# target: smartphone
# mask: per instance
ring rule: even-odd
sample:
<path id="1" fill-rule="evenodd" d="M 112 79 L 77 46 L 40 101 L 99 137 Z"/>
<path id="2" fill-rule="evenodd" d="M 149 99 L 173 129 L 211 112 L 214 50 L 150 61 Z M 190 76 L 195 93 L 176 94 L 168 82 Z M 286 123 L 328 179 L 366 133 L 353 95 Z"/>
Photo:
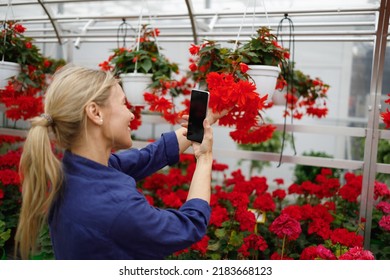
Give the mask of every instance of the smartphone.
<path id="1" fill-rule="evenodd" d="M 204 134 L 203 122 L 207 115 L 209 96 L 209 92 L 195 89 L 194 88 L 191 92 L 190 105 L 189 116 L 187 136 L 187 139 L 193 141 L 200 143 L 202 142 Z"/>

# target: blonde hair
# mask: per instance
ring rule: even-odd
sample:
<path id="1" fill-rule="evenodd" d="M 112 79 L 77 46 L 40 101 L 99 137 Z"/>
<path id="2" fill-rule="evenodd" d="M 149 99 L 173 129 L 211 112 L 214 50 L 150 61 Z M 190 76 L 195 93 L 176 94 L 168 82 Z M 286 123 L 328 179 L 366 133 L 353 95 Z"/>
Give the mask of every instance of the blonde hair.
<path id="1" fill-rule="evenodd" d="M 111 87 L 117 83 L 116 79 L 108 72 L 67 65 L 56 73 L 45 95 L 45 101 L 44 114 L 31 120 L 31 126 L 24 145 L 19 167 L 22 183 L 22 202 L 18 226 L 15 238 L 15 255 L 20 249 L 20 256 L 25 260 L 36 248 L 37 238 L 42 227 L 47 221 L 48 213 L 61 188 L 63 177 L 61 162 L 53 152 L 49 134 L 53 136 L 55 143 L 64 149 L 69 149 L 82 132 L 83 127 L 86 127 L 85 106 L 92 101 L 100 105 L 104 105 L 109 96 Z"/>

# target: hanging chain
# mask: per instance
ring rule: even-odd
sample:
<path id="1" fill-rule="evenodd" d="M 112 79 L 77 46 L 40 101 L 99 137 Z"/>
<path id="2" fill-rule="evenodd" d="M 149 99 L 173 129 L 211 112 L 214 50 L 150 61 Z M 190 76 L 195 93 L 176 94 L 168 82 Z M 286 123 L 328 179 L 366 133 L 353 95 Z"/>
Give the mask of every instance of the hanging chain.
<path id="1" fill-rule="evenodd" d="M 135 33 L 135 29 L 128 23 L 127 23 L 125 18 L 123 18 L 122 21 L 117 30 L 117 48 L 120 48 L 120 38 L 124 39 L 123 40 L 122 45 L 123 48 L 126 48 L 126 40 L 128 33 L 129 30 L 133 30 Z M 121 33 L 123 34 L 120 34 Z"/>

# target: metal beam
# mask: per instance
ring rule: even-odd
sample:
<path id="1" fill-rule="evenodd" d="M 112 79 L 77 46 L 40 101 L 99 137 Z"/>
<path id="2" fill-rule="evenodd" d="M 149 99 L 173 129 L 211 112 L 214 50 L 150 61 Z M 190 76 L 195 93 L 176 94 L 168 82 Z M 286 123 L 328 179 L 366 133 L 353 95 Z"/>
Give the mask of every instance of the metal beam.
<path id="1" fill-rule="evenodd" d="M 192 4 L 191 0 L 185 0 L 187 7 L 188 13 L 189 19 L 190 17 L 191 27 L 193 35 L 194 44 L 198 44 L 198 40 L 197 31 L 196 21 L 194 17 Z"/>
<path id="2" fill-rule="evenodd" d="M 364 245 L 365 249 L 370 249 L 370 244 L 372 221 L 373 198 L 376 174 L 378 166 L 377 161 L 378 143 L 380 135 L 379 130 L 379 126 L 380 100 L 382 89 L 383 70 L 384 66 L 389 23 L 390 7 L 390 0 L 382 0 L 380 6 L 374 47 L 370 93 L 370 97 L 369 114 L 367 128 L 367 134 L 364 152 L 364 159 L 363 178 L 361 199 L 360 212 L 360 220 L 365 220 L 365 226 L 364 230 L 360 232 L 364 237 Z"/>
<path id="3" fill-rule="evenodd" d="M 61 33 L 61 29 L 56 21 L 52 15 L 51 11 L 50 10 L 45 4 L 42 0 L 38 0 L 39 3 L 47 15 L 53 27 L 56 34 L 57 39 L 59 44 L 62 45 L 61 36 L 63 34 L 59 34 Z"/>

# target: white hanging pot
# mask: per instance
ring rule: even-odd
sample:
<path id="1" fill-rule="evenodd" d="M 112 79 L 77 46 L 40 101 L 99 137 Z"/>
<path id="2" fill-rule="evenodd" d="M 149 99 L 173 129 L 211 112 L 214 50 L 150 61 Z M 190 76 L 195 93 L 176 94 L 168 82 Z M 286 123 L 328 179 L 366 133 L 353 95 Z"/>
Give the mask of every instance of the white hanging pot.
<path id="1" fill-rule="evenodd" d="M 21 68 L 19 64 L 17 63 L 5 61 L 0 61 L 0 89 L 3 89 L 8 83 L 8 81 L 11 77 L 19 75 Z"/>
<path id="2" fill-rule="evenodd" d="M 147 89 L 152 83 L 152 74 L 136 73 L 127 73 L 125 74 L 120 74 L 120 78 L 122 82 L 122 86 L 127 99 L 133 106 L 145 106 L 146 104 L 143 94 L 147 91 Z"/>
<path id="3" fill-rule="evenodd" d="M 268 101 L 272 101 L 272 96 L 274 93 L 277 81 L 278 76 L 280 72 L 280 68 L 278 66 L 258 65 L 248 65 L 249 69 L 247 72 L 248 75 L 250 75 L 256 85 L 257 91 L 261 97 L 268 94 Z"/>
<path id="4" fill-rule="evenodd" d="M 286 97 L 284 96 L 288 93 L 287 92 L 286 88 L 285 88 L 281 90 L 275 90 L 275 91 L 272 97 L 272 101 L 275 106 L 285 106 L 286 102 Z"/>

